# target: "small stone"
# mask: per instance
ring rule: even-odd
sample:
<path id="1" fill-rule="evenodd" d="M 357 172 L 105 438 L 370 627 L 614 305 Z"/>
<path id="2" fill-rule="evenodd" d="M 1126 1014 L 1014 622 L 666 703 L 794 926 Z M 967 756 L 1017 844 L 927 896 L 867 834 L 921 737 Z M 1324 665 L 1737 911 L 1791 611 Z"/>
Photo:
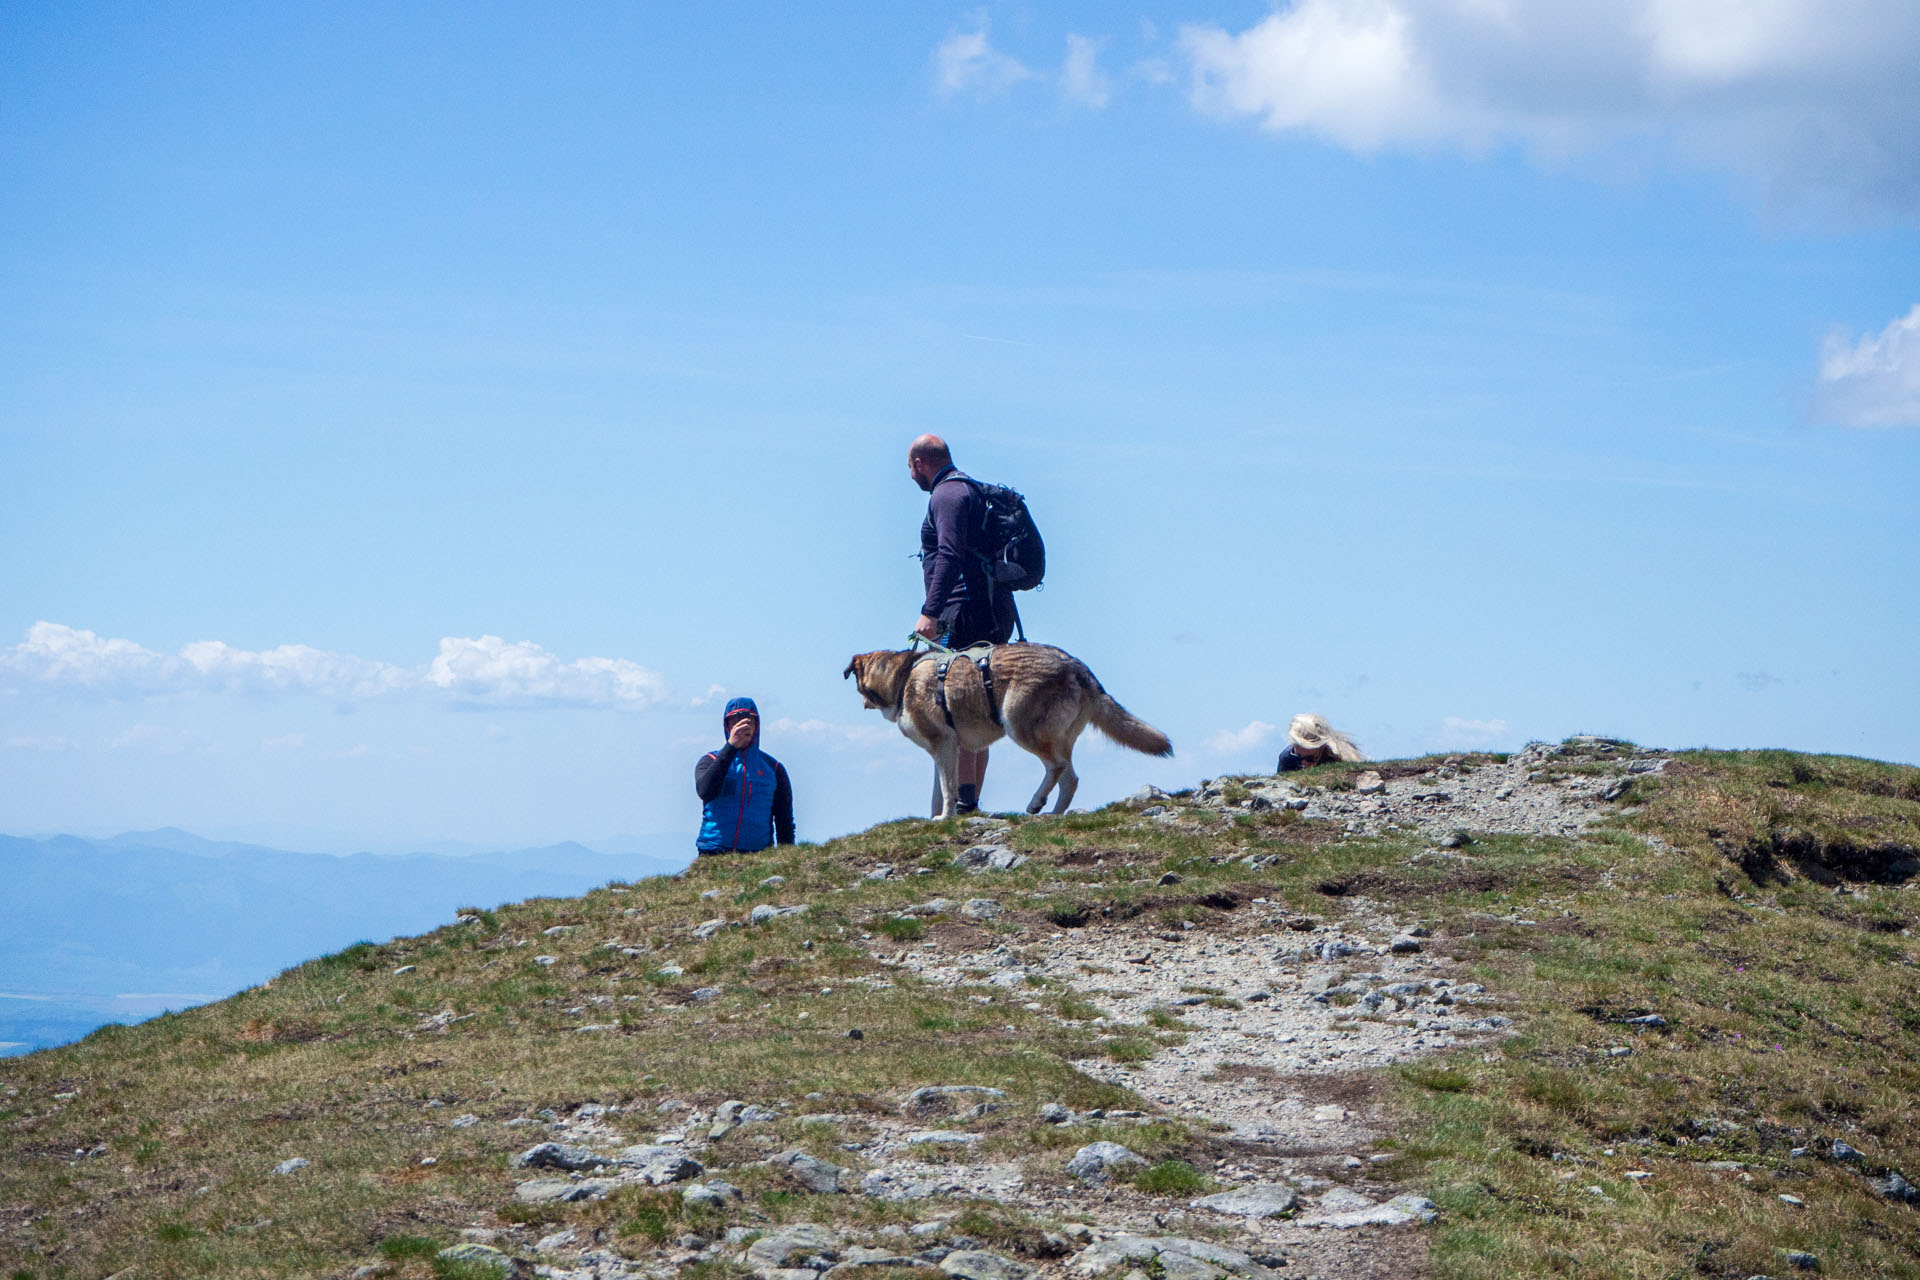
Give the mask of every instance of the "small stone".
<path id="1" fill-rule="evenodd" d="M 602 1199 L 615 1184 L 607 1181 L 590 1179 L 576 1181 L 568 1179 L 548 1178 L 519 1183 L 515 1190 L 515 1199 L 522 1203 L 560 1203 Z"/>
<path id="2" fill-rule="evenodd" d="M 1166 871 L 1159 879 L 1157 883 L 1162 886 L 1176 885 L 1182 882 L 1182 877 L 1176 873 L 1171 871 Z"/>
<path id="3" fill-rule="evenodd" d="M 1354 789 L 1357 794 L 1366 796 L 1383 794 L 1386 789 L 1385 781 L 1377 771 L 1367 770 L 1360 773 L 1354 778 Z"/>
<path id="4" fill-rule="evenodd" d="M 273 1175 L 283 1176 L 290 1175 L 302 1169 L 309 1167 L 311 1162 L 303 1157 L 294 1157 L 278 1163 L 272 1170 Z"/>
<path id="5" fill-rule="evenodd" d="M 1118 1143 L 1100 1141 L 1080 1148 L 1067 1164 L 1065 1171 L 1089 1186 L 1104 1186 L 1116 1170 L 1147 1167 L 1147 1160 Z"/>
<path id="6" fill-rule="evenodd" d="M 464 1114 L 449 1121 L 449 1128 L 462 1129 L 473 1127 L 479 1123 L 479 1116 L 471 1114 Z"/>
<path id="7" fill-rule="evenodd" d="M 1033 1274 L 1032 1268 L 990 1252 L 969 1249 L 952 1251 L 939 1264 L 940 1270 L 960 1280 L 1024 1280 Z"/>
<path id="8" fill-rule="evenodd" d="M 627 1147 L 620 1154 L 618 1164 L 636 1169 L 650 1185 L 664 1185 L 696 1177 L 703 1172 L 703 1166 L 677 1147 L 647 1144 Z"/>
<path id="9" fill-rule="evenodd" d="M 807 1190 L 816 1194 L 834 1194 L 842 1191 L 841 1178 L 845 1171 L 840 1167 L 796 1149 L 784 1152 L 768 1160 L 767 1165 L 781 1170 Z"/>
<path id="10" fill-rule="evenodd" d="M 776 874 L 767 877 L 759 882 L 762 887 L 776 887 L 784 884 L 786 880 L 784 876 Z"/>
<path id="11" fill-rule="evenodd" d="M 1057 1102 L 1050 1102 L 1042 1105 L 1038 1110 L 1038 1118 L 1044 1123 L 1056 1125 L 1070 1122 L 1073 1115 L 1072 1111 L 1064 1105 Z"/>
<path id="12" fill-rule="evenodd" d="M 1192 1207 L 1206 1209 L 1217 1213 L 1252 1218 L 1280 1217 L 1292 1212 L 1298 1204 L 1298 1194 L 1291 1188 L 1280 1184 L 1258 1184 L 1211 1195 L 1191 1201 Z"/>
<path id="13" fill-rule="evenodd" d="M 961 908 L 961 915 L 969 919 L 984 920 L 992 920 L 1002 914 L 1002 908 L 997 901 L 983 898 L 969 899 Z"/>
<path id="14" fill-rule="evenodd" d="M 695 989 L 689 997 L 693 1002 L 700 1003 L 710 1002 L 723 994 L 723 988 L 710 986 Z"/>
<path id="15" fill-rule="evenodd" d="M 748 1246 L 743 1261 L 754 1270 L 760 1273 L 787 1266 L 790 1260 L 835 1249 L 839 1239 L 828 1229 L 813 1223 L 798 1223 L 770 1232 Z"/>
<path id="16" fill-rule="evenodd" d="M 852 1028 L 847 1031 L 846 1036 L 847 1039 L 858 1041 L 864 1039 L 864 1031 L 860 1028 Z"/>
<path id="17" fill-rule="evenodd" d="M 458 1264 L 492 1271 L 503 1276 L 511 1275 L 514 1269 L 513 1261 L 508 1255 L 488 1245 L 469 1241 L 440 1250 L 437 1257 Z"/>
<path id="18" fill-rule="evenodd" d="M 399 976 L 416 971 L 416 965 L 405 965 L 393 970 L 393 976 Z"/>
<path id="19" fill-rule="evenodd" d="M 543 1237 L 534 1245 L 535 1251 L 543 1253 L 556 1252 L 576 1244 L 578 1240 L 578 1233 L 574 1228 L 568 1227 Z"/>
<path id="20" fill-rule="evenodd" d="M 1859 1162 L 1864 1160 L 1864 1155 L 1858 1150 L 1842 1140 L 1834 1140 L 1831 1145 L 1829 1151 L 1830 1158 L 1836 1161 L 1851 1162 Z"/>
<path id="21" fill-rule="evenodd" d="M 1639 1026 L 1651 1029 L 1666 1029 L 1669 1025 L 1668 1020 L 1658 1014 L 1647 1014 L 1623 1020 L 1626 1025 Z"/>
<path id="22" fill-rule="evenodd" d="M 1006 1096 L 1004 1090 L 980 1085 L 933 1085 L 915 1089 L 903 1099 L 903 1110 L 910 1114 L 953 1111 L 964 1100 L 983 1098 L 1000 1099 Z"/>
<path id="23" fill-rule="evenodd" d="M 1869 1180 L 1877 1192 L 1887 1199 L 1910 1204 L 1920 1204 L 1920 1189 L 1916 1189 L 1899 1171 L 1889 1171 L 1885 1177 Z"/>
<path id="24" fill-rule="evenodd" d="M 728 927 L 731 922 L 723 917 L 706 921 L 694 927 L 690 932 L 691 936 L 697 940 L 708 940 L 720 931 Z"/>
<path id="25" fill-rule="evenodd" d="M 1794 1250 L 1781 1249 L 1777 1251 L 1783 1262 L 1797 1269 L 1816 1271 L 1821 1269 L 1821 1261 L 1818 1256 L 1809 1252 Z"/>
<path id="26" fill-rule="evenodd" d="M 965 850 L 954 858 L 954 865 L 976 873 L 991 870 L 1009 870 L 1018 868 L 1026 863 L 1026 857 L 1004 846 L 992 845 L 976 845 Z"/>
<path id="27" fill-rule="evenodd" d="M 1410 935 L 1400 935 L 1393 938 L 1389 944 L 1389 951 L 1394 954 L 1410 954 L 1417 953 L 1423 950 L 1423 944 L 1421 940 Z"/>
<path id="28" fill-rule="evenodd" d="M 1803 1206 L 1805 1202 L 1802 1198 L 1791 1194 L 1783 1193 L 1777 1197 L 1782 1202 L 1794 1206 Z"/>
<path id="29" fill-rule="evenodd" d="M 551 967 L 557 962 L 557 958 L 550 955 L 536 955 L 533 959 L 533 963 L 545 967 Z"/>
<path id="30" fill-rule="evenodd" d="M 601 1156 L 583 1147 L 546 1142 L 531 1147 L 514 1158 L 512 1167 L 521 1168 L 550 1169 L 566 1171 L 582 1171 L 600 1168 L 615 1163 L 612 1159 Z"/>
<path id="31" fill-rule="evenodd" d="M 741 1198 L 741 1192 L 732 1184 L 716 1179 L 703 1183 L 691 1183 L 682 1192 L 682 1203 L 690 1207 L 719 1209 Z"/>

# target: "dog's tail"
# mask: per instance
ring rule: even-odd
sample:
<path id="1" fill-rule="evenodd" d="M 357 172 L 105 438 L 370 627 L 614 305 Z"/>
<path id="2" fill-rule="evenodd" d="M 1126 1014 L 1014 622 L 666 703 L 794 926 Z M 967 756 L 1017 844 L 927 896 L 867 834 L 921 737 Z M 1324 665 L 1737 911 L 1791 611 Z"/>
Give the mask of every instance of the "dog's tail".
<path id="1" fill-rule="evenodd" d="M 1152 756 L 1171 757 L 1174 749 L 1167 734 L 1133 715 L 1107 693 L 1096 678 L 1087 672 L 1091 687 L 1088 692 L 1091 708 L 1090 722 L 1109 738 L 1123 746 Z"/>

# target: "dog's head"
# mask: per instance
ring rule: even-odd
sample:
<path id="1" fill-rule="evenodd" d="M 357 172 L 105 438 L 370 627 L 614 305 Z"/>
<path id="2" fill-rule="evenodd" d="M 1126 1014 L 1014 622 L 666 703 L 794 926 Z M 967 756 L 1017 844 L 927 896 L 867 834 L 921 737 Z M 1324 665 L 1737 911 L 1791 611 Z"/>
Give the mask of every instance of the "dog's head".
<path id="1" fill-rule="evenodd" d="M 905 651 L 874 651 L 853 656 L 843 672 L 843 678 L 852 678 L 863 700 L 864 708 L 889 712 L 900 705 L 903 685 L 912 664 L 913 653 Z"/>

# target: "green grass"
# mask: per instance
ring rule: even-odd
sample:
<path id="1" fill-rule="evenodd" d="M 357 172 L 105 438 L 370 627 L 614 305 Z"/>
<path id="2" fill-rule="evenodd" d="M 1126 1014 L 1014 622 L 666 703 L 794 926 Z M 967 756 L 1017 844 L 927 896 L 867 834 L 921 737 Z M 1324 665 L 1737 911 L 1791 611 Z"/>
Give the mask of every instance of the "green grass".
<path id="1" fill-rule="evenodd" d="M 887 937 L 896 941 L 918 941 L 925 937 L 926 929 L 923 921 L 910 917 L 895 916 L 886 918 L 876 923 L 876 929 Z"/>
<path id="2" fill-rule="evenodd" d="M 1072 1067 L 1090 1056 L 1140 1062 L 1181 1036 L 1179 1016 L 1156 1009 L 1141 1027 L 1094 1027 L 1095 1003 L 1057 986 L 1011 992 L 923 985 L 889 961 L 926 926 L 901 912 L 932 895 L 964 899 L 981 884 L 949 863 L 970 837 L 957 823 L 902 821 L 824 845 L 704 862 L 681 877 L 505 906 L 417 938 L 354 945 L 229 999 L 0 1064 L 0 1206 L 33 1206 L 0 1237 L 0 1275 L 236 1278 L 339 1274 L 381 1259 L 396 1279 L 441 1273 L 440 1244 L 477 1222 L 585 1228 L 637 1260 L 696 1220 L 658 1192 L 569 1205 L 515 1205 L 508 1157 L 532 1139 L 501 1122 L 594 1099 L 647 1115 L 660 1099 L 789 1098 L 855 1116 L 929 1082 L 990 1084 L 1010 1095 L 981 1150 L 1055 1175 L 1071 1147 L 1118 1140 L 1153 1162 L 1154 1195 L 1183 1196 L 1214 1167 L 1207 1142 L 1177 1124 L 1052 1127 L 1007 1119 L 1054 1100 L 1082 1111 L 1142 1104 Z M 1840 757 L 1683 752 L 1666 772 L 1636 778 L 1613 827 L 1563 839 L 1481 835 L 1460 860 L 1417 860 L 1416 836 L 1352 839 L 1288 811 L 1202 815 L 1200 830 L 1139 819 L 1125 808 L 1017 822 L 1008 841 L 1033 861 L 992 881 L 1009 914 L 989 927 L 953 919 L 960 946 L 1038 948 L 1055 927 L 1237 929 L 1247 915 L 1203 903 L 1215 891 L 1264 896 L 1294 912 L 1337 922 L 1361 899 L 1433 928 L 1428 960 L 1493 991 L 1520 1034 L 1390 1070 L 1393 1175 L 1442 1205 L 1427 1266 L 1439 1280 L 1521 1275 L 1738 1277 L 1779 1273 L 1782 1247 L 1820 1253 L 1827 1275 L 1920 1275 L 1920 1211 L 1877 1198 L 1854 1170 L 1787 1152 L 1843 1137 L 1878 1167 L 1920 1174 L 1920 981 L 1915 961 L 1920 889 L 1899 871 L 1902 848 L 1920 848 L 1920 772 Z M 761 1169 L 755 1131 L 853 1165 L 829 1126 L 747 1126 L 718 1145 L 746 1204 L 696 1221 L 703 1232 L 807 1218 L 870 1228 L 907 1212 L 856 1197 L 799 1196 Z M 984 1206 L 974 1237 L 1037 1258 L 1046 1221 Z M 693 924 L 770 900 L 814 903 L 810 914 L 691 940 Z M 1572 753 L 1552 767 L 1611 779 L 1619 765 Z M 1671 1020 L 1666 1032 L 1634 1031 L 1617 1019 L 1650 1009 Z M 861 878 L 879 861 L 931 873 L 883 882 Z M 289 1179 L 268 1172 L 293 1153 L 314 1163 Z M 1725 1158 L 1746 1162 L 1752 1182 L 1707 1167 Z M 619 1033 L 573 1035 L 580 1021 L 619 1022 Z M 484 1118 L 470 1130 L 445 1126 L 461 1110 Z M 107 1142 L 109 1159 L 59 1158 Z M 702 985 L 726 990 L 708 1005 L 688 999 Z M 723 1280 L 725 1265 L 685 1270 Z"/>
<path id="3" fill-rule="evenodd" d="M 1131 1179 L 1134 1188 L 1151 1195 L 1174 1197 L 1191 1197 L 1204 1193 L 1211 1185 L 1193 1166 L 1182 1160 L 1164 1160 L 1141 1171 Z"/>

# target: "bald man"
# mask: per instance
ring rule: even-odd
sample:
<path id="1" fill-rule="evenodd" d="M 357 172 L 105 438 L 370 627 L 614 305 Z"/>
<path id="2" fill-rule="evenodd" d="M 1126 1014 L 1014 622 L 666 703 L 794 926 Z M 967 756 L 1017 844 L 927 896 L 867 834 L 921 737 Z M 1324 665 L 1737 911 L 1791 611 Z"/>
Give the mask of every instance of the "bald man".
<path id="1" fill-rule="evenodd" d="M 939 437 L 928 433 L 912 441 L 908 457 L 910 478 L 930 497 L 921 536 L 925 597 L 913 632 L 957 650 L 982 641 L 1005 644 L 1015 628 L 1011 594 L 996 588 L 976 548 L 984 534 L 986 505 L 973 481 L 953 465 L 948 445 Z M 965 813 L 976 811 L 988 759 L 988 750 L 960 753 L 958 811 Z M 942 809 L 936 781 L 935 814 Z"/>

